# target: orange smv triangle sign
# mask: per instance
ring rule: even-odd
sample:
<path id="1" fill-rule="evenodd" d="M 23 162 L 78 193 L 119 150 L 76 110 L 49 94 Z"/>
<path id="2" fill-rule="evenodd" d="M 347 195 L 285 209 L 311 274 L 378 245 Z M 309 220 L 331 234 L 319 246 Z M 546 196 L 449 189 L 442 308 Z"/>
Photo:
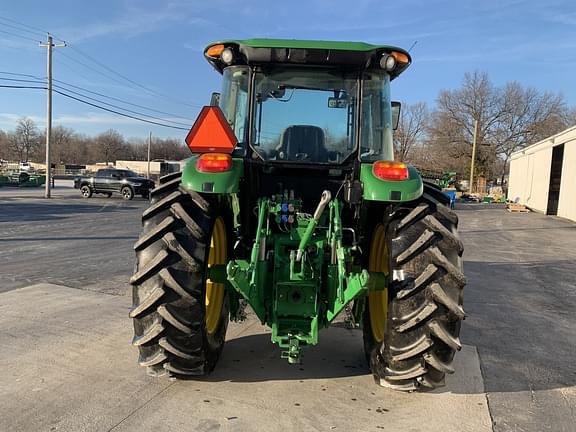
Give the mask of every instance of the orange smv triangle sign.
<path id="1" fill-rule="evenodd" d="M 218 106 L 204 106 L 200 112 L 194 124 L 185 139 L 185 142 L 193 153 L 207 153 L 211 152 L 228 153 L 232 153 L 237 143 L 237 139 L 234 133 L 221 110 Z"/>

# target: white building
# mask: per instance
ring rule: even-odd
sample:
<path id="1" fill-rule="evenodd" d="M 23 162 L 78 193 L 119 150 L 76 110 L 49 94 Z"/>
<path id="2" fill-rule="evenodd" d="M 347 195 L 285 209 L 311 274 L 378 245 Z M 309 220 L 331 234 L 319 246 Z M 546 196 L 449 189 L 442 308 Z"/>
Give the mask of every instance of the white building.
<path id="1" fill-rule="evenodd" d="M 576 221 L 576 125 L 513 154 L 511 158 L 508 195 L 508 199 L 525 205 L 532 210 L 549 215 L 555 215 Z"/>

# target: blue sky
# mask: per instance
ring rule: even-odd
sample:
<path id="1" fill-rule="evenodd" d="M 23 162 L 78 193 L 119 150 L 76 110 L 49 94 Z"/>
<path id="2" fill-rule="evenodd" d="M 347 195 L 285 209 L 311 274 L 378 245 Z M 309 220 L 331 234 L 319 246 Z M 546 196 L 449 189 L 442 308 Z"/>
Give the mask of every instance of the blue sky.
<path id="1" fill-rule="evenodd" d="M 340 40 L 355 40 L 396 45 L 407 48 L 417 41 L 411 52 L 413 61 L 412 67 L 393 83 L 392 98 L 406 102 L 427 101 L 432 107 L 440 90 L 458 87 L 466 71 L 485 70 L 496 86 L 515 79 L 524 85 L 563 94 L 570 105 L 576 105 L 576 4 L 573 0 L 559 1 L 490 0 L 478 1 L 407 0 L 385 1 L 294 0 L 290 1 L 175 0 L 159 1 L 144 0 L 54 1 L 47 3 L 34 0 L 3 0 L 0 5 L 0 72 L 28 74 L 41 78 L 45 76 L 46 50 L 36 46 L 43 33 L 27 28 L 31 32 L 15 30 L 15 24 L 2 18 L 19 21 L 39 30 L 46 30 L 69 43 L 70 47 L 54 49 L 54 78 L 93 91 L 171 114 L 149 113 L 186 125 L 191 124 L 201 106 L 208 103 L 212 91 L 219 90 L 220 77 L 203 59 L 202 50 L 208 42 L 219 39 L 257 37 Z M 186 131 L 144 124 L 83 105 L 56 94 L 54 98 L 54 123 L 91 135 L 113 128 L 127 136 L 145 138 L 150 130 L 155 136 L 184 138 Z M 45 91 L 0 88 L 0 129 L 12 130 L 18 117 L 28 116 L 44 127 Z M 146 90 L 99 66 L 85 55 L 150 90 Z M 31 79 L 30 78 L 0 73 L 1 78 Z M 1 80 L 0 84 L 18 84 Z M 143 109 L 125 106 L 135 111 Z"/>

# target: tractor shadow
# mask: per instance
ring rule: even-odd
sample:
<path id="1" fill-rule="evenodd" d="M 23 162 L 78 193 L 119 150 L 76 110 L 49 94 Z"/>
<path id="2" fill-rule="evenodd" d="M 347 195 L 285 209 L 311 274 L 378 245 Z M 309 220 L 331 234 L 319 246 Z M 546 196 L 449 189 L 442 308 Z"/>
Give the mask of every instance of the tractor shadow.
<path id="1" fill-rule="evenodd" d="M 320 332 L 320 343 L 316 346 L 304 348 L 302 364 L 289 364 L 286 360 L 281 358 L 281 350 L 270 342 L 270 332 L 249 335 L 227 340 L 222 357 L 214 372 L 210 375 L 199 379 L 206 382 L 226 382 L 249 383 L 283 381 L 304 382 L 308 380 L 327 380 L 343 378 L 359 378 L 364 383 L 382 391 L 398 394 L 394 391 L 380 387 L 373 383 L 370 370 L 364 355 L 361 330 L 352 330 L 336 325 Z M 477 352 L 474 346 L 465 345 L 455 360 L 456 373 L 447 377 L 446 386 L 430 391 L 423 388 L 423 393 L 482 394 L 484 390 Z"/>
<path id="2" fill-rule="evenodd" d="M 320 332 L 319 345 L 303 348 L 302 364 L 289 364 L 287 360 L 281 358 L 281 350 L 270 341 L 270 332 L 246 335 L 227 340 L 219 363 L 214 372 L 204 379 L 210 382 L 228 381 L 233 382 L 258 382 L 278 380 L 290 380 L 327 379 L 370 375 L 370 371 L 364 356 L 361 331 L 337 327 L 331 327 Z"/>

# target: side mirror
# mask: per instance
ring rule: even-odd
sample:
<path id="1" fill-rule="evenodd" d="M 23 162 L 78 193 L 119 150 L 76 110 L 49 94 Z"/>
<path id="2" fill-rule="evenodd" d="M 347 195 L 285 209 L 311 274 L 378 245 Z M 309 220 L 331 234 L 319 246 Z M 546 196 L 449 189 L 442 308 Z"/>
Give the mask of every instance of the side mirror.
<path id="1" fill-rule="evenodd" d="M 216 92 L 211 93 L 211 97 L 210 106 L 219 106 L 220 98 L 220 93 Z"/>
<path id="2" fill-rule="evenodd" d="M 279 85 L 276 89 L 272 90 L 269 92 L 269 96 L 273 97 L 275 99 L 281 99 L 285 96 L 286 90 L 285 86 Z"/>
<path id="3" fill-rule="evenodd" d="M 396 130 L 398 127 L 400 118 L 401 104 L 399 101 L 392 101 L 391 103 L 392 115 L 392 120 L 393 130 Z"/>

